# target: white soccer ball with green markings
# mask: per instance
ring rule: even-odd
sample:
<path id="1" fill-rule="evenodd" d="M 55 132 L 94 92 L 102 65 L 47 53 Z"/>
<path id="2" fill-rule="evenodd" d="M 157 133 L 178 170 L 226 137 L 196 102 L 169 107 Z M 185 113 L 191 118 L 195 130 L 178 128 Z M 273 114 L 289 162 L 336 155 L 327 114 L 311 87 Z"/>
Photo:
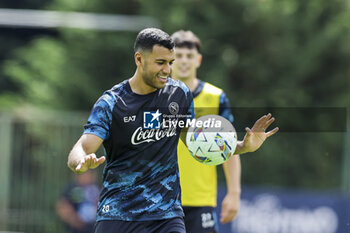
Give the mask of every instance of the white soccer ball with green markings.
<path id="1" fill-rule="evenodd" d="M 199 118 L 189 128 L 186 137 L 186 141 L 187 147 L 190 153 L 195 160 L 203 164 L 210 165 L 218 165 L 223 163 L 229 159 L 234 153 L 237 145 L 237 139 L 236 132 L 234 128 L 230 122 L 226 119 L 220 116 L 216 115 L 207 115 Z"/>

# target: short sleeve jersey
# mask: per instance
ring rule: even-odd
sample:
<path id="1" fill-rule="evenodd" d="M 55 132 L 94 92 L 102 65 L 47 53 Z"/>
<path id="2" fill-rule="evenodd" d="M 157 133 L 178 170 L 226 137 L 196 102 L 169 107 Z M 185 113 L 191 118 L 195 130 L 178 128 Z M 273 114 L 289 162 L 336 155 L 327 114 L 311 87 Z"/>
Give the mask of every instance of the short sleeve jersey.
<path id="1" fill-rule="evenodd" d="M 194 117 L 193 101 L 192 94 L 184 83 L 169 78 L 164 88 L 159 89 L 152 93 L 144 95 L 137 94 L 132 91 L 128 79 L 107 91 L 101 96 L 94 106 L 83 133 L 96 135 L 104 140 L 103 144 L 105 149 L 106 157 L 106 164 L 103 176 L 103 188 L 100 195 L 97 214 L 97 221 L 106 220 L 142 221 L 166 219 L 183 216 L 180 198 L 180 189 L 177 159 L 177 145 L 181 128 L 164 129 L 158 127 L 163 115 L 171 115 L 171 106 L 177 106 L 178 114 Z"/>

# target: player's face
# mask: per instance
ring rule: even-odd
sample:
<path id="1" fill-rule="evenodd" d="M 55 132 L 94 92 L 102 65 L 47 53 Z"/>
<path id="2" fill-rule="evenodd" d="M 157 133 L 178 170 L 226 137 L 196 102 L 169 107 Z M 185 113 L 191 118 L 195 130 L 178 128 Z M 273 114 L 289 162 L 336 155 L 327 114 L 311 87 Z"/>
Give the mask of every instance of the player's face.
<path id="1" fill-rule="evenodd" d="M 174 50 L 170 50 L 162 46 L 156 45 L 153 48 L 152 52 L 146 53 L 144 57 L 144 64 L 142 67 L 142 76 L 143 80 L 148 86 L 159 89 L 164 87 L 172 71 L 172 65 L 174 61 Z"/>
<path id="2" fill-rule="evenodd" d="M 196 76 L 196 72 L 197 68 L 199 68 L 201 61 L 201 56 L 197 49 L 195 48 L 177 47 L 175 50 L 175 58 L 173 69 L 173 77 L 176 79 L 184 80 L 197 77 Z"/>

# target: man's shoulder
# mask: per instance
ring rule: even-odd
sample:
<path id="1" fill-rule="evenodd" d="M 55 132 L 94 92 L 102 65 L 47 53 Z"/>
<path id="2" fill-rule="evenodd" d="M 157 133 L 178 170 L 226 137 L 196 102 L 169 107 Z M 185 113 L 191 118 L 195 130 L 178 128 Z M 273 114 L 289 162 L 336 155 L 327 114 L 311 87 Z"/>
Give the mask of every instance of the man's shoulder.
<path id="1" fill-rule="evenodd" d="M 190 89 L 188 88 L 186 84 L 178 80 L 175 80 L 171 78 L 168 78 L 168 80 L 166 84 L 166 87 L 172 87 L 181 89 L 185 94 L 186 96 L 190 93 Z"/>
<path id="2" fill-rule="evenodd" d="M 128 80 L 125 80 L 117 84 L 108 90 L 104 92 L 106 93 L 110 92 L 109 93 L 113 92 L 114 93 L 118 93 L 126 91 L 128 83 Z"/>
<path id="3" fill-rule="evenodd" d="M 221 95 L 223 92 L 224 91 L 220 88 L 210 83 L 206 82 L 204 82 L 203 90 L 202 91 L 207 94 L 217 95 Z"/>
<path id="4" fill-rule="evenodd" d="M 105 91 L 99 99 L 100 100 L 102 100 L 110 104 L 111 104 L 115 103 L 117 99 L 126 94 L 127 92 L 126 87 L 127 89 L 127 80 L 126 80 L 122 82 L 118 84 L 117 84 L 108 90 Z"/>

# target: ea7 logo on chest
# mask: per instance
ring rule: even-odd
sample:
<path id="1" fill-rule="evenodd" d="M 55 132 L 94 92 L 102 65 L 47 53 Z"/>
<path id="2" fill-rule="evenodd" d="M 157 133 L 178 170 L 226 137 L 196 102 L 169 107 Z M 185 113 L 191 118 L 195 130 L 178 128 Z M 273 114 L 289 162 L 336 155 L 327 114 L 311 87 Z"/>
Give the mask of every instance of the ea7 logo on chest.
<path id="1" fill-rule="evenodd" d="M 134 116 L 127 116 L 123 118 L 124 122 L 126 123 L 130 122 L 134 122 L 136 119 L 136 115 L 132 115 Z"/>

